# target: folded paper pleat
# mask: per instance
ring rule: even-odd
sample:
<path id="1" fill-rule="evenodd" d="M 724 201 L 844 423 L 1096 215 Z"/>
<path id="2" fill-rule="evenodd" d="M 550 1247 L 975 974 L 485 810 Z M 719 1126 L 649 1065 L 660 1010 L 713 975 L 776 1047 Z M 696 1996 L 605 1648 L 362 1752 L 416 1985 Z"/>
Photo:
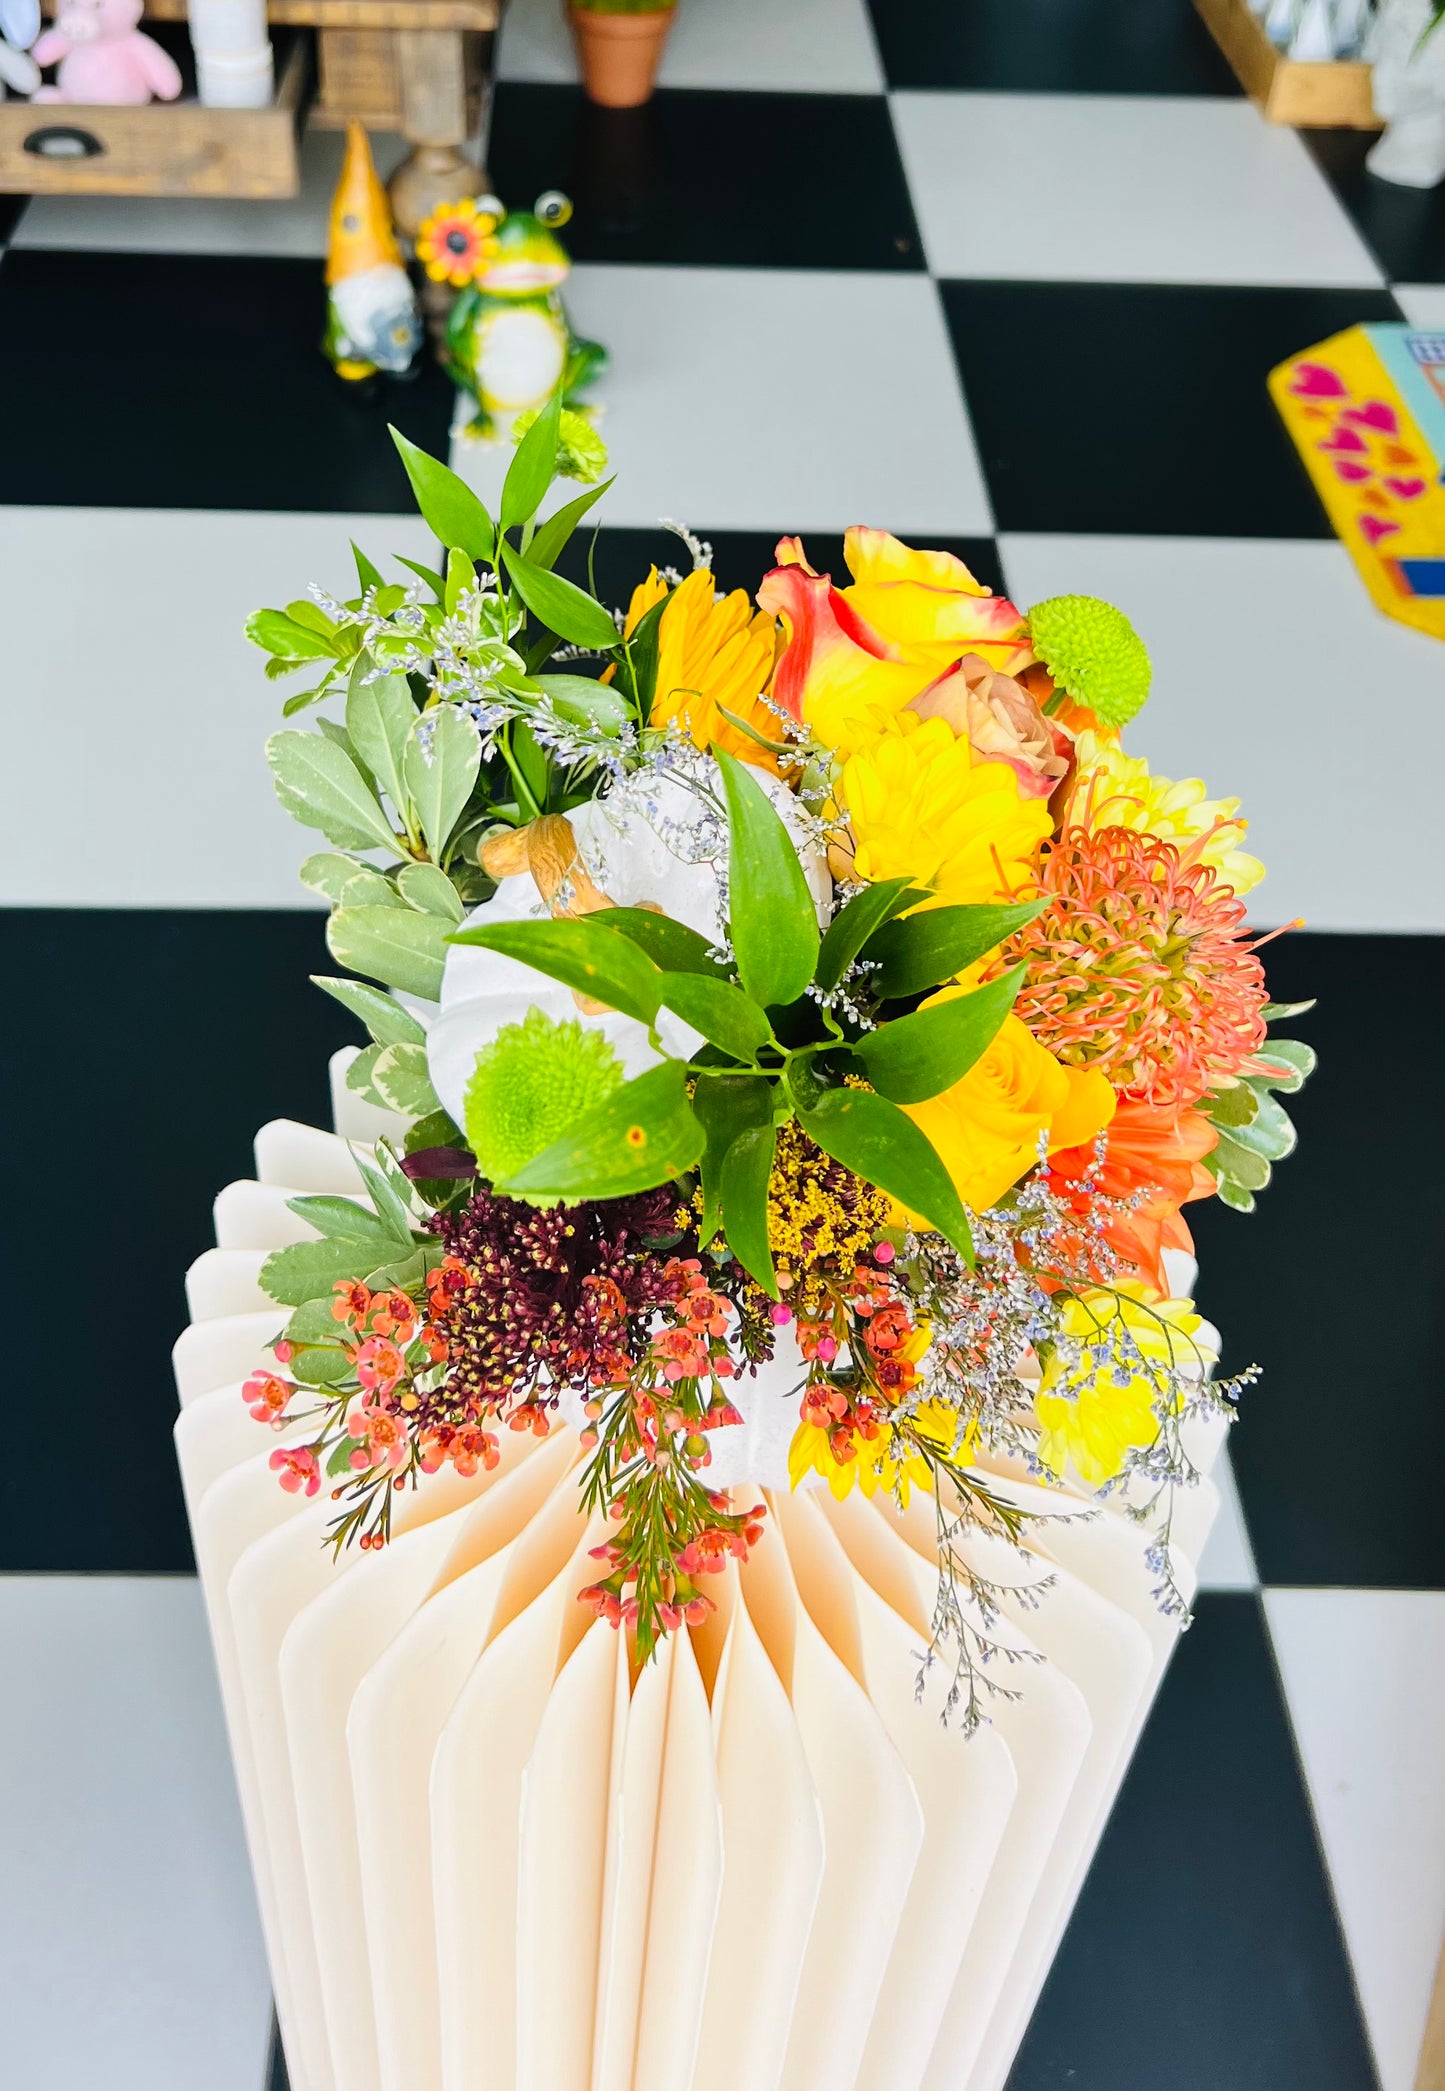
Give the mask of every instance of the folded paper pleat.
<path id="1" fill-rule="evenodd" d="M 993 1683 L 975 1736 L 938 1719 L 950 1678 L 937 1663 L 914 1689 L 932 1635 L 939 1560 L 939 1505 L 770 1489 L 764 1537 L 747 1562 L 709 1580 L 717 1610 L 636 1668 L 626 1640 L 577 1602 L 605 1525 L 582 1512 L 574 1431 L 502 1436 L 500 1464 L 465 1480 L 448 1468 L 398 1498 L 391 1544 L 367 1555 L 324 1545 L 327 1502 L 280 1490 L 268 1456 L 297 1426 L 270 1435 L 249 1416 L 239 1390 L 285 1322 L 258 1282 L 265 1254 L 312 1233 L 288 1202 L 301 1193 L 358 1194 L 361 1180 L 350 1145 L 388 1128 L 346 1085 L 343 1054 L 332 1065 L 339 1136 L 280 1120 L 258 1134 L 255 1181 L 230 1186 L 216 1202 L 217 1241 L 187 1277 L 192 1323 L 175 1348 L 178 1447 L 293 2091 L 1000 2091 L 1178 1633 L 1152 1600 L 1146 1533 L 1123 1491 L 1099 1507 L 1071 1488 L 1045 1490 L 1005 1460 L 987 1461 L 991 1486 L 1030 1515 L 1017 1546 L 965 1532 L 960 1614 Z M 1204 1479 L 1183 1496 L 1174 1519 L 1176 1573 L 1186 1595 L 1218 1495 Z M 1196 1435 L 1201 1466 L 1218 1452 L 1218 1432 Z"/>

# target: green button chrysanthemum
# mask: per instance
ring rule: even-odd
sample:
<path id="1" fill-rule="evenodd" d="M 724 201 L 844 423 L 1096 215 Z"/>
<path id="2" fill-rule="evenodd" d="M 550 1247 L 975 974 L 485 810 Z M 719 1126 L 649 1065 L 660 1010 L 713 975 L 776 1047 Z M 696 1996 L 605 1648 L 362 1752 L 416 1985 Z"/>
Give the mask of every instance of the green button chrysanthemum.
<path id="1" fill-rule="evenodd" d="M 1087 706 L 1103 725 L 1118 728 L 1128 723 L 1141 709 L 1149 693 L 1152 671 L 1148 651 L 1127 617 L 1110 604 L 1088 596 L 1069 595 L 1050 598 L 1027 613 L 1033 646 L 1055 683 L 1077 701 Z"/>
<path id="2" fill-rule="evenodd" d="M 555 1022 L 533 1007 L 521 1023 L 504 1026 L 479 1055 L 464 1098 L 466 1135 L 482 1176 L 492 1182 L 506 1179 L 563 1135 L 585 1111 L 605 1100 L 623 1081 L 622 1062 L 602 1032 L 574 1020 Z"/>

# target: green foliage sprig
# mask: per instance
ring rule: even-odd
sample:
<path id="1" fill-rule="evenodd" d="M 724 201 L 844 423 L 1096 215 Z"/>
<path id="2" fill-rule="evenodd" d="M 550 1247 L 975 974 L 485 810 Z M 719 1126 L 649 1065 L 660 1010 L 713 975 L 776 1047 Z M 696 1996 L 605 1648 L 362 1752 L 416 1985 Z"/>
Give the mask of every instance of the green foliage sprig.
<path id="1" fill-rule="evenodd" d="M 658 1014 L 669 1010 L 702 1035 L 704 1044 L 688 1063 L 670 1055 L 580 1116 L 565 1134 L 496 1185 L 502 1193 L 539 1202 L 618 1196 L 650 1189 L 700 1164 L 705 1241 L 719 1234 L 760 1286 L 777 1298 L 777 1279 L 767 1238 L 766 1197 L 778 1127 L 792 1118 L 827 1155 L 919 1214 L 966 1257 L 973 1253 L 967 1215 L 939 1155 L 901 1106 L 936 1095 L 964 1076 L 996 1034 L 1018 991 L 1018 970 L 927 1009 L 908 1003 L 984 955 L 1036 914 L 1040 903 L 903 912 L 924 897 L 901 878 L 868 888 L 847 902 L 823 937 L 795 844 L 766 793 L 744 765 L 715 749 L 728 805 L 731 959 L 725 963 L 688 927 L 641 910 L 609 909 L 577 921 L 477 924 L 447 937 L 519 960 L 647 1025 L 659 1052 Z M 839 987 L 856 969 L 860 995 L 875 973 L 879 987 L 867 996 L 884 1022 L 874 1027 Z"/>

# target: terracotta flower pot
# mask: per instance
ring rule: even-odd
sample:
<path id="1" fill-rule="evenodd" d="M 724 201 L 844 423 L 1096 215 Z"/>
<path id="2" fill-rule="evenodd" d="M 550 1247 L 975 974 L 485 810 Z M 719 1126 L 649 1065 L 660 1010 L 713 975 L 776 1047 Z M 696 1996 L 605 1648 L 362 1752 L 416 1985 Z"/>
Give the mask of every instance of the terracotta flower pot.
<path id="1" fill-rule="evenodd" d="M 569 14 L 578 49 L 585 91 L 592 102 L 615 109 L 642 106 L 651 96 L 662 51 L 676 11 L 671 6 L 643 13 L 613 13 L 572 6 Z"/>

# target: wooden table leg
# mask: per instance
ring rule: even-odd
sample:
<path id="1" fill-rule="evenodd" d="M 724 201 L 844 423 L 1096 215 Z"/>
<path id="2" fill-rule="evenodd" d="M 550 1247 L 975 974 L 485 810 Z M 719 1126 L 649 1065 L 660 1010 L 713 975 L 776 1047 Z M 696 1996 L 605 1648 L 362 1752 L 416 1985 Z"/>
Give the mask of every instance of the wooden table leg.
<path id="1" fill-rule="evenodd" d="M 1445 2091 L 1445 1942 L 1443 1942 L 1415 2082 L 1415 2091 Z"/>
<path id="2" fill-rule="evenodd" d="M 392 177 L 388 186 L 397 228 L 411 239 L 420 223 L 439 203 L 485 191 L 486 178 L 461 150 L 475 126 L 479 97 L 479 38 L 467 32 L 450 30 L 397 30 L 393 37 L 403 132 L 414 149 Z"/>

